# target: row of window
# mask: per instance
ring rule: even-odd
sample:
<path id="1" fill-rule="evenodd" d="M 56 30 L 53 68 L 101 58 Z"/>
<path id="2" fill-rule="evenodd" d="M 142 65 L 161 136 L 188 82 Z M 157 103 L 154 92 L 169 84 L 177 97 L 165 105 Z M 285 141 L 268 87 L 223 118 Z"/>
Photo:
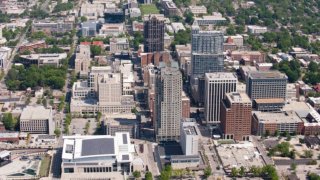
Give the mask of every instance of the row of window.
<path id="1" fill-rule="evenodd" d="M 88 168 L 84 168 L 84 172 L 87 173 L 94 173 L 99 172 L 97 173 L 102 172 L 112 172 L 112 168 L 110 167 L 86 167 Z"/>

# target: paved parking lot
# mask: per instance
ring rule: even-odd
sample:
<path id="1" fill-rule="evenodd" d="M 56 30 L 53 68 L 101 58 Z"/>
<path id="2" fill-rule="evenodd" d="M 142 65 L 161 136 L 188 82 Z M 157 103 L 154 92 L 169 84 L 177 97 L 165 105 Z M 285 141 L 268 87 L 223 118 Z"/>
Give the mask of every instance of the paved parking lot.
<path id="1" fill-rule="evenodd" d="M 95 132 L 97 123 L 95 119 L 96 118 L 86 118 L 88 119 L 80 118 L 75 118 L 73 119 L 72 119 L 70 127 L 72 134 L 79 134 L 84 135 L 85 133 L 84 134 L 86 123 L 88 122 L 90 123 L 89 132 L 86 134 L 93 134 Z"/>

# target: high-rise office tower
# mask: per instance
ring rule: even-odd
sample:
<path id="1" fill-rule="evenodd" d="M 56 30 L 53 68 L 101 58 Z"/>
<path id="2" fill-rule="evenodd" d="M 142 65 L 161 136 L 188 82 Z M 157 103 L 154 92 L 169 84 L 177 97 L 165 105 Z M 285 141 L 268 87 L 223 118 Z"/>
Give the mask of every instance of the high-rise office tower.
<path id="1" fill-rule="evenodd" d="M 204 93 L 205 101 L 204 105 L 205 111 L 205 119 L 207 124 L 216 124 L 220 123 L 220 110 L 222 99 L 224 98 L 225 94 L 225 93 L 234 92 L 236 91 L 236 87 L 238 80 L 237 81 L 237 76 L 235 74 L 231 73 L 217 72 L 219 73 L 206 73 L 205 76 L 205 95 Z"/>
<path id="2" fill-rule="evenodd" d="M 122 84 L 121 77 L 120 73 L 111 73 L 109 74 L 105 74 L 98 77 L 98 93 L 99 103 L 102 105 L 110 105 L 119 104 L 121 103 L 122 93 Z"/>
<path id="3" fill-rule="evenodd" d="M 253 103 L 254 110 L 263 111 L 281 111 L 281 109 L 285 103 L 287 83 L 287 75 L 283 74 L 278 71 L 259 71 L 255 72 L 250 72 L 246 80 L 247 81 L 246 86 L 246 91 Z"/>
<path id="4" fill-rule="evenodd" d="M 165 30 L 164 19 L 164 15 L 162 14 L 150 14 L 144 16 L 144 52 L 149 52 L 164 51 L 164 36 Z"/>
<path id="5" fill-rule="evenodd" d="M 222 72 L 224 68 L 224 64 L 223 45 L 224 38 L 223 33 L 219 31 L 207 30 L 201 30 L 196 20 L 192 26 L 192 33 L 191 42 L 192 46 L 191 53 L 191 80 L 192 94 L 195 101 L 200 104 L 204 103 L 204 96 L 203 98 L 204 90 L 204 73 Z"/>
<path id="6" fill-rule="evenodd" d="M 75 62 L 75 72 L 78 73 L 79 73 L 80 77 L 87 76 L 88 76 L 89 69 L 91 60 L 90 56 L 91 56 L 90 46 L 88 45 L 79 45 L 76 53 Z"/>
<path id="7" fill-rule="evenodd" d="M 237 141 L 249 140 L 249 136 L 251 133 L 251 120 L 252 114 L 251 116 L 252 108 L 252 103 L 249 97 L 244 93 L 234 92 L 230 92 L 232 93 L 226 93 L 225 97 L 222 102 L 221 111 L 221 128 L 223 132 L 223 138 L 228 139 L 233 139 Z"/>
<path id="8" fill-rule="evenodd" d="M 246 86 L 246 91 L 251 100 L 261 99 L 265 99 L 278 98 L 285 99 L 286 97 L 287 76 L 285 74 L 281 73 L 278 71 L 256 71 L 254 72 L 250 72 L 247 79 Z"/>
<path id="9" fill-rule="evenodd" d="M 191 63 L 191 72 L 192 76 L 202 76 L 206 73 L 218 72 L 222 72 L 224 67 L 223 64 L 224 57 L 223 52 L 223 47 L 224 37 L 221 31 L 204 30 L 200 30 L 200 28 L 197 24 L 197 22 L 195 22 L 192 27 L 192 36 L 191 41 L 192 45 L 191 56 L 192 54 Z"/>
<path id="10" fill-rule="evenodd" d="M 182 76 L 177 62 L 170 62 L 166 64 L 162 61 L 160 64 L 160 70 L 156 73 L 155 92 L 154 125 L 156 137 L 156 142 L 165 141 L 179 141 L 180 135 L 180 124 L 182 116 L 182 99 L 181 94 L 182 88 Z"/>

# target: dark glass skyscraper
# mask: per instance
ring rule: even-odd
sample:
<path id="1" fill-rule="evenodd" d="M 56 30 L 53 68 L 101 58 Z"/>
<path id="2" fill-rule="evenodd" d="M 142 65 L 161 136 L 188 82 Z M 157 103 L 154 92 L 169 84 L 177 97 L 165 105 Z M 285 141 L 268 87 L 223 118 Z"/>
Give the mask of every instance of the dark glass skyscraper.
<path id="1" fill-rule="evenodd" d="M 144 52 L 149 52 L 164 51 L 164 34 L 165 32 L 164 27 L 165 29 L 164 20 L 164 16 L 161 14 L 150 14 L 144 16 Z"/>

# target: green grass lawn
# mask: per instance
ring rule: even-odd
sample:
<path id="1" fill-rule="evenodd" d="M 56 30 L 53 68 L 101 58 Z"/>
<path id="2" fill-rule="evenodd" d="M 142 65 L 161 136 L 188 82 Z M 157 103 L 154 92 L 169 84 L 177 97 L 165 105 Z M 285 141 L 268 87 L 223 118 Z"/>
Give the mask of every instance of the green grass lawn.
<path id="1" fill-rule="evenodd" d="M 51 158 L 51 157 L 47 155 L 45 156 L 44 156 L 41 162 L 39 174 L 40 177 L 44 177 L 48 176 L 50 166 Z"/>
<path id="2" fill-rule="evenodd" d="M 149 14 L 158 14 L 159 12 L 159 11 L 155 5 L 156 4 L 142 4 L 144 5 L 140 5 L 140 8 L 142 15 Z"/>

